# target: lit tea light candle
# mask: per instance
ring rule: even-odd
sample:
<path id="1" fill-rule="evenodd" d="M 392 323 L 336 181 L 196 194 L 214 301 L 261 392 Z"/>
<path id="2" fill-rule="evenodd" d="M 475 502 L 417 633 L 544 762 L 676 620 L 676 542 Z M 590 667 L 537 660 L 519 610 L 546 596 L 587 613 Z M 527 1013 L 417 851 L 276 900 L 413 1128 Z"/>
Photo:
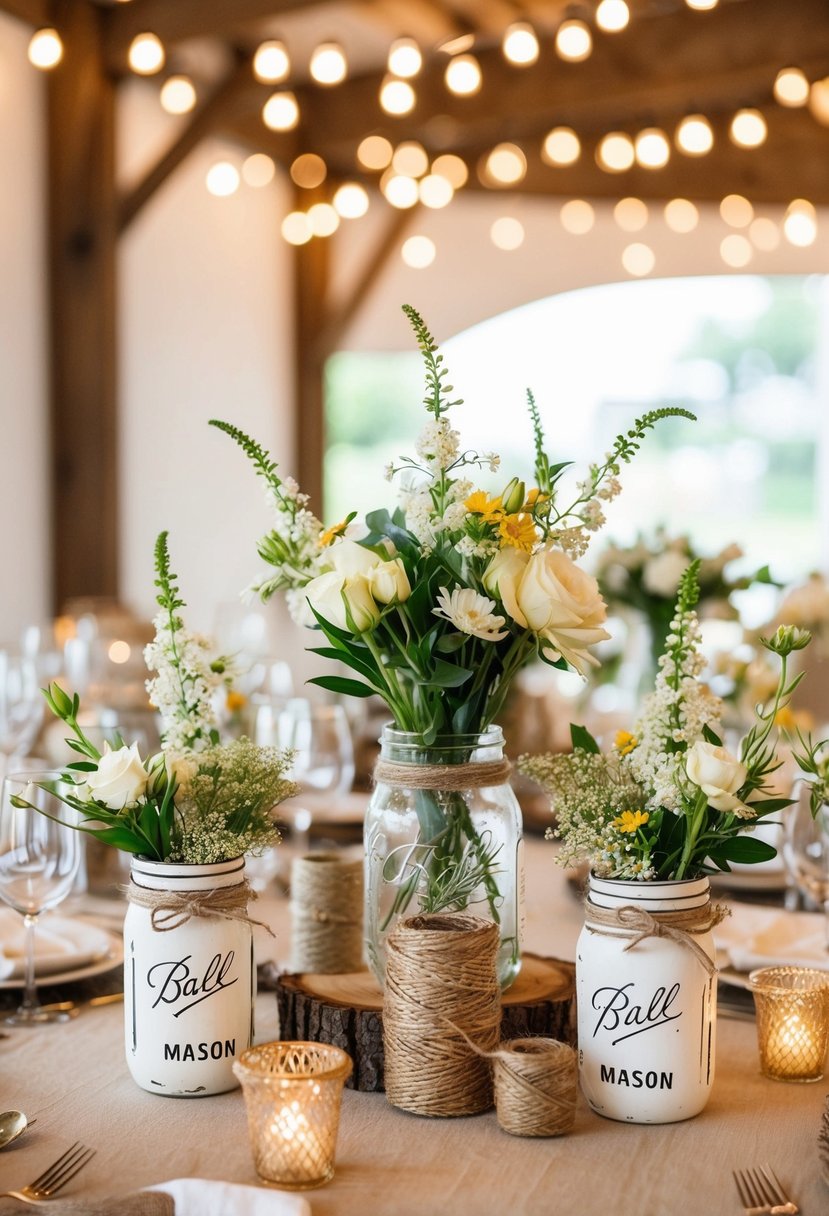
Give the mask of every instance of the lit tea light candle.
<path id="1" fill-rule="evenodd" d="M 783 966 L 765 968 L 751 972 L 750 981 L 756 1004 L 758 1041 L 762 1073 L 773 1079 L 804 1082 L 820 1080 L 823 1076 L 829 1035 L 829 973 L 814 969 Z"/>
<path id="2" fill-rule="evenodd" d="M 252 1048 L 242 1054 L 233 1067 L 243 1087 L 247 1110 L 249 1131 L 256 1170 L 262 1180 L 289 1189 L 305 1189 L 322 1185 L 333 1177 L 342 1089 L 352 1069 L 352 1062 L 345 1052 L 327 1044 L 276 1042 Z"/>

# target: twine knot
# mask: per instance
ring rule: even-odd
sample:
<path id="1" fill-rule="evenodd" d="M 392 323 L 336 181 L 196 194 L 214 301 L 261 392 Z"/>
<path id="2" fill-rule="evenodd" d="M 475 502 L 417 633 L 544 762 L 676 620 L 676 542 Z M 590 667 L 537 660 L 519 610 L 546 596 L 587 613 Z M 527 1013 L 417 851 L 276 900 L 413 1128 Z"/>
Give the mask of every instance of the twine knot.
<path id="1" fill-rule="evenodd" d="M 586 916 L 589 931 L 612 936 L 596 925 L 604 925 L 631 937 L 623 949 L 627 952 L 649 937 L 668 939 L 691 951 L 710 978 L 717 972 L 716 963 L 694 938 L 712 930 L 731 912 L 724 904 L 706 905 L 693 909 L 651 913 L 640 907 L 629 904 L 614 910 L 600 907 L 588 899 Z"/>
<path id="2" fill-rule="evenodd" d="M 167 932 L 182 927 L 193 917 L 234 921 L 262 927 L 274 938 L 275 935 L 268 925 L 249 916 L 247 910 L 248 903 L 259 898 L 246 879 L 231 886 L 203 891 L 163 891 L 142 887 L 131 880 L 125 892 L 128 902 L 149 910 L 152 929 L 157 932 Z"/>

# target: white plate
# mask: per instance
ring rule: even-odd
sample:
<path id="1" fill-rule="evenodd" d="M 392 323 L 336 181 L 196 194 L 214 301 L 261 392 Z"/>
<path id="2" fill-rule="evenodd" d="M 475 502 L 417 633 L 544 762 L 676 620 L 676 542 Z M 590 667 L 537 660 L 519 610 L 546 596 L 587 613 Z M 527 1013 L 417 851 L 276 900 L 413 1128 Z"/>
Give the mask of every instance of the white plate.
<path id="1" fill-rule="evenodd" d="M 104 929 L 110 943 L 106 954 L 93 962 L 77 968 L 68 968 L 62 971 L 36 976 L 36 982 L 39 989 L 95 977 L 115 968 L 121 964 L 124 958 L 123 937 Z M 13 978 L 0 982 L 0 990 L 22 990 L 24 983 L 22 978 Z"/>

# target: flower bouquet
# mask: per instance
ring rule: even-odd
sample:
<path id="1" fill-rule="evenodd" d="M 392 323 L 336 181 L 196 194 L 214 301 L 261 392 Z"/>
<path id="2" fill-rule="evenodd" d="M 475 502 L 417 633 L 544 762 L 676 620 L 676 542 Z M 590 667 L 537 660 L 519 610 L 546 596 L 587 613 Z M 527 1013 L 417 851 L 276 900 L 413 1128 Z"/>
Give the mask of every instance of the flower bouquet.
<path id="1" fill-rule="evenodd" d="M 263 600 L 283 590 L 295 620 L 318 630 L 326 642 L 312 652 L 349 668 L 353 675 L 329 674 L 310 681 L 332 692 L 361 697 L 379 694 L 395 720 L 386 737 L 367 825 L 369 953 L 376 970 L 383 971 L 379 941 L 394 919 L 413 906 L 433 912 L 477 906 L 499 922 L 506 902 L 515 905 L 518 885 L 505 876 L 514 871 L 519 827 L 504 828 L 501 813 L 512 796 L 499 798 L 491 791 L 507 787 L 499 730 L 493 728 L 516 672 L 533 659 L 584 673 L 597 662 L 589 648 L 604 638 L 605 607 L 596 582 L 575 563 L 604 521 L 603 506 L 618 495 L 620 466 L 633 458 L 646 432 L 665 416 L 694 417 L 683 410 L 665 409 L 643 415 L 566 498 L 563 479 L 570 462 L 556 462 L 547 454 L 541 422 L 532 394 L 527 396 L 535 443 L 534 487 L 512 476 L 499 493 L 490 493 L 477 481 L 481 470 L 497 471 L 500 457 L 463 448 L 449 417 L 456 404 L 443 359 L 419 314 L 405 307 L 425 364 L 428 421 L 416 444 L 416 454 L 388 464 L 386 477 L 402 479 L 399 507 L 370 512 L 361 531 L 353 525 L 354 513 L 328 529 L 312 514 L 295 481 L 281 477 L 267 452 L 234 425 L 213 421 L 243 448 L 264 482 L 276 515 L 275 527 L 259 542 L 259 554 L 271 568 L 251 586 Z M 514 909 L 505 932 L 505 950 L 517 968 L 517 929 Z"/>
<path id="2" fill-rule="evenodd" d="M 756 709 L 756 719 L 735 756 L 724 746 L 718 729 L 722 704 L 699 679 L 703 664 L 696 611 L 699 562 L 694 560 L 681 575 L 677 602 L 653 692 L 647 697 L 633 733 L 620 732 L 610 753 L 603 753 L 585 728 L 572 726 L 573 754 L 523 759 L 520 767 L 551 792 L 562 846 L 558 859 L 564 865 L 588 859 L 592 865 L 583 932 L 578 941 L 576 974 L 582 1087 L 591 1106 L 604 1116 L 628 1122 L 660 1123 L 689 1118 L 703 1109 L 713 1085 L 716 1024 L 716 957 L 712 931 L 727 910 L 710 906 L 708 874 L 729 870 L 732 862 L 757 863 L 774 857 L 774 847 L 750 835 L 753 826 L 792 803 L 771 789 L 768 778 L 777 770 L 775 721 L 801 679 L 786 672 L 790 654 L 808 643 L 810 635 L 784 627 L 763 644 L 781 660 L 774 696 Z"/>
<path id="3" fill-rule="evenodd" d="M 748 575 L 732 578 L 725 569 L 744 555 L 738 544 L 730 544 L 709 558 L 700 554 L 687 536 L 671 537 L 664 527 L 658 527 L 651 538 L 640 534 L 631 547 L 609 543 L 600 554 L 596 574 L 603 596 L 611 609 L 632 608 L 642 614 L 650 630 L 650 651 L 654 672 L 663 651 L 674 611 L 674 606 L 681 577 L 693 561 L 698 563 L 699 610 L 705 615 L 725 619 L 736 619 L 738 614 L 731 601 L 732 594 L 758 583 L 768 584 L 773 582 L 767 565 Z"/>

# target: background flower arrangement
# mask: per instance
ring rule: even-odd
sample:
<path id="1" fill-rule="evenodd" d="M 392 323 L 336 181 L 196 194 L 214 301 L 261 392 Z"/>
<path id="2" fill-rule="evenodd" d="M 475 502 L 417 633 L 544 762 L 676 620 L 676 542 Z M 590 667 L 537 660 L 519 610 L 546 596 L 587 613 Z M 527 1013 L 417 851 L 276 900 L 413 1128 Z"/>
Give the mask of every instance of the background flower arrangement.
<path id="1" fill-rule="evenodd" d="M 604 754 L 584 727 L 572 726 L 573 754 L 523 758 L 520 767 L 548 790 L 559 822 L 554 834 L 564 842 L 558 860 L 565 865 L 589 858 L 596 876 L 644 881 L 690 878 L 730 868 L 730 862 L 754 863 L 773 858 L 776 849 L 746 833 L 752 826 L 790 805 L 792 799 L 776 797 L 768 781 L 777 769 L 775 722 L 799 683 L 802 675 L 787 676 L 789 656 L 809 643 L 809 635 L 792 627 L 782 627 L 762 645 L 781 659 L 776 688 L 767 703 L 756 707 L 756 721 L 741 742 L 739 757 L 724 748 L 720 734 L 723 703 L 698 679 L 705 665 L 699 651 L 700 632 L 696 611 L 699 561 L 693 561 L 681 576 L 677 603 L 653 692 L 647 697 L 632 733 L 619 732 L 612 750 Z"/>
<path id="2" fill-rule="evenodd" d="M 276 805 L 298 789 L 286 776 L 291 757 L 272 748 L 258 747 L 245 738 L 221 744 L 216 713 L 218 694 L 232 681 L 232 667 L 225 657 L 211 657 L 209 640 L 186 629 L 179 609 L 184 608 L 169 561 L 166 531 L 158 537 L 155 553 L 159 611 L 155 619 L 155 639 L 145 650 L 146 663 L 154 675 L 147 683 L 148 694 L 163 718 L 163 751 L 144 760 L 136 744 L 128 745 L 119 737 L 115 749 L 105 742 L 100 752 L 78 723 L 80 700 L 53 683 L 44 693 L 50 709 L 72 731 L 67 743 L 81 758 L 68 765 L 55 793 L 79 814 L 78 829 L 113 847 L 157 861 L 208 864 L 263 851 L 278 842 L 278 833 L 271 812 Z"/>

